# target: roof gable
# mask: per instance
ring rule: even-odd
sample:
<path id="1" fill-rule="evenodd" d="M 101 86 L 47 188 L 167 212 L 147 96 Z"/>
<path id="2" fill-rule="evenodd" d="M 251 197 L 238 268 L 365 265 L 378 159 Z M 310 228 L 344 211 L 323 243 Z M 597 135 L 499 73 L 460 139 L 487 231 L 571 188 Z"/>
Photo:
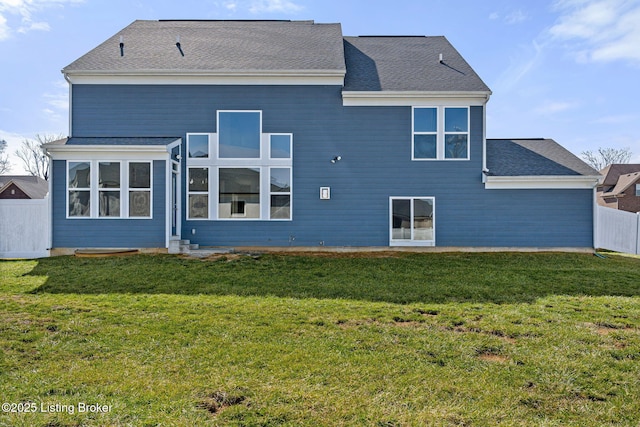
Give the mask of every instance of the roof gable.
<path id="1" fill-rule="evenodd" d="M 606 187 L 612 187 L 616 186 L 620 177 L 624 175 L 636 172 L 640 172 L 640 164 L 611 164 L 606 167 L 599 172 L 604 176 L 604 179 L 602 185 Z"/>
<path id="2" fill-rule="evenodd" d="M 640 182 L 640 171 L 619 176 L 618 180 L 614 188 L 610 191 L 604 194 L 604 196 L 615 196 L 623 194 L 630 187 L 635 184 Z"/>
<path id="3" fill-rule="evenodd" d="M 39 177 L 33 176 L 25 176 L 5 175 L 0 177 L 0 193 L 4 192 L 7 189 L 13 184 L 26 194 L 30 199 L 41 199 L 45 197 L 49 190 L 49 186 L 47 181 Z"/>

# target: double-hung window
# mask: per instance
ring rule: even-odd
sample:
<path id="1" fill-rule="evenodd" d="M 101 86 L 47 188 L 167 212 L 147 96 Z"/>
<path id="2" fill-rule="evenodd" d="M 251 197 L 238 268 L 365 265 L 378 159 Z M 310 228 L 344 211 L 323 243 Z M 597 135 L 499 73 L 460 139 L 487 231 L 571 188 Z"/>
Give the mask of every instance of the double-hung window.
<path id="1" fill-rule="evenodd" d="M 187 133 L 189 182 L 188 187 L 188 219 L 239 220 L 291 220 L 292 178 L 292 133 L 262 133 L 262 111 L 217 111 L 217 133 L 203 134 Z"/>
<path id="2" fill-rule="evenodd" d="M 469 107 L 449 107 L 439 106 L 437 107 L 414 107 L 412 111 L 412 160 L 469 160 Z"/>
<path id="3" fill-rule="evenodd" d="M 68 162 L 68 215 L 70 217 L 91 217 L 91 162 Z"/>

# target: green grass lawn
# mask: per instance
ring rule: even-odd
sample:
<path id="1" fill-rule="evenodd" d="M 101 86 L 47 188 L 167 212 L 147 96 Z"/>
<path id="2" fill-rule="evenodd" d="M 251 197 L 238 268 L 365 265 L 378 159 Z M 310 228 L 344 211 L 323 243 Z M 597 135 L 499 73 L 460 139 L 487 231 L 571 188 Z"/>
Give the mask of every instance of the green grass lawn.
<path id="1" fill-rule="evenodd" d="M 0 402 L 25 404 L 29 412 L 0 412 L 0 426 L 353 426 L 478 426 L 501 425 L 550 426 L 639 426 L 640 417 L 640 259 L 609 255 L 604 259 L 584 254 L 432 254 L 358 255 L 273 255 L 232 257 L 205 261 L 174 256 L 138 256 L 96 259 L 61 257 L 30 261 L 0 261 Z M 82 404 L 108 405 L 107 412 L 81 412 Z"/>

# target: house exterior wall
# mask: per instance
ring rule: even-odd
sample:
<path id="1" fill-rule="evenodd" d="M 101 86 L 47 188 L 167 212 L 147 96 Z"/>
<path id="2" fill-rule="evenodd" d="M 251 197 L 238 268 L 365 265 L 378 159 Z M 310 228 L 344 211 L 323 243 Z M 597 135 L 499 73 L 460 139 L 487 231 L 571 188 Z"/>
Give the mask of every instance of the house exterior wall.
<path id="1" fill-rule="evenodd" d="M 177 136 L 186 144 L 186 134 L 193 132 L 216 132 L 216 110 L 262 110 L 262 133 L 293 133 L 292 221 L 182 220 L 182 236 L 202 245 L 313 246 L 389 246 L 389 197 L 435 197 L 436 246 L 591 247 L 593 243 L 592 190 L 486 190 L 482 183 L 484 106 L 470 107 L 470 160 L 440 161 L 411 161 L 412 107 L 343 107 L 340 86 L 292 86 L 72 85 L 72 136 Z M 140 219 L 133 224 L 123 220 L 64 220 L 64 209 L 57 205 L 54 227 L 54 246 L 111 246 L 124 240 L 128 246 L 165 246 L 137 229 Z M 160 208 L 159 200 L 165 189 L 156 180 L 161 174 L 155 173 L 154 208 Z M 54 180 L 55 199 L 64 201 L 64 188 Z M 320 200 L 319 187 L 331 187 L 331 200 Z M 186 162 L 182 161 L 182 195 L 186 194 L 185 182 Z M 333 165 L 329 160 L 339 154 L 343 159 Z M 53 175 L 64 173 L 57 164 Z M 181 209 L 186 219 L 184 195 Z M 101 223 L 110 227 L 95 227 Z"/>
<path id="2" fill-rule="evenodd" d="M 0 199 L 30 199 L 30 197 L 14 184 L 11 184 L 10 186 L 0 193 Z"/>
<path id="3" fill-rule="evenodd" d="M 165 247 L 166 231 L 166 161 L 153 161 L 152 208 L 152 219 L 67 218 L 67 193 L 66 172 L 67 162 L 63 160 L 53 160 L 51 177 L 52 183 L 52 248 L 59 248 L 160 248 Z"/>
<path id="4" fill-rule="evenodd" d="M 623 197 L 618 199 L 618 209 L 630 212 L 640 212 L 640 196 L 636 196 L 636 186 L 640 181 L 639 179 L 637 182 L 632 185 L 623 192 Z"/>

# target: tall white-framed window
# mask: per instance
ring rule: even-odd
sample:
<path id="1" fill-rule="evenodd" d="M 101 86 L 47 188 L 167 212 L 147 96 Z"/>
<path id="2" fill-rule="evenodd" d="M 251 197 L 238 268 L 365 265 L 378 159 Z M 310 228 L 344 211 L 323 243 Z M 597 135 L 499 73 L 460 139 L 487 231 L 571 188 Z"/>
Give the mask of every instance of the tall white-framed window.
<path id="1" fill-rule="evenodd" d="M 636 196 L 640 196 L 640 184 L 636 184 L 635 187 L 635 194 Z"/>
<path id="2" fill-rule="evenodd" d="M 270 185 L 270 202 L 269 219 L 291 219 L 291 191 L 292 169 L 283 167 L 272 167 L 269 169 Z"/>
<path id="3" fill-rule="evenodd" d="M 187 157 L 188 180 L 188 219 L 221 220 L 292 220 L 292 177 L 293 133 L 262 133 L 262 112 L 251 110 L 219 110 L 217 114 L 217 133 L 203 134 L 187 133 L 187 141 L 193 141 L 193 147 L 208 141 L 209 156 L 197 156 L 195 151 Z M 205 185 L 201 178 L 205 176 L 210 177 Z"/>
<path id="4" fill-rule="evenodd" d="M 67 216 L 71 218 L 76 217 L 84 218 L 91 217 L 91 161 L 67 161 L 67 195 L 68 203 Z"/>
<path id="5" fill-rule="evenodd" d="M 188 219 L 209 219 L 209 172 L 210 168 L 206 167 L 188 167 L 187 174 L 188 211 L 187 214 Z"/>
<path id="6" fill-rule="evenodd" d="M 435 246 L 435 197 L 390 197 L 390 246 Z"/>
<path id="7" fill-rule="evenodd" d="M 152 171 L 152 163 L 147 161 L 145 162 L 128 162 L 128 208 L 130 218 L 149 218 L 151 215 L 151 205 L 152 201 L 151 197 Z"/>
<path id="8" fill-rule="evenodd" d="M 416 106 L 412 108 L 412 160 L 468 160 L 470 156 L 469 135 L 470 121 L 469 107 L 429 106 L 420 107 Z"/>
<path id="9" fill-rule="evenodd" d="M 152 161 L 118 161 L 92 160 L 90 161 L 67 161 L 67 218 L 140 219 L 152 219 Z"/>
<path id="10" fill-rule="evenodd" d="M 98 162 L 98 183 L 99 217 L 113 217 L 117 218 L 121 216 L 121 177 L 120 162 Z"/>

